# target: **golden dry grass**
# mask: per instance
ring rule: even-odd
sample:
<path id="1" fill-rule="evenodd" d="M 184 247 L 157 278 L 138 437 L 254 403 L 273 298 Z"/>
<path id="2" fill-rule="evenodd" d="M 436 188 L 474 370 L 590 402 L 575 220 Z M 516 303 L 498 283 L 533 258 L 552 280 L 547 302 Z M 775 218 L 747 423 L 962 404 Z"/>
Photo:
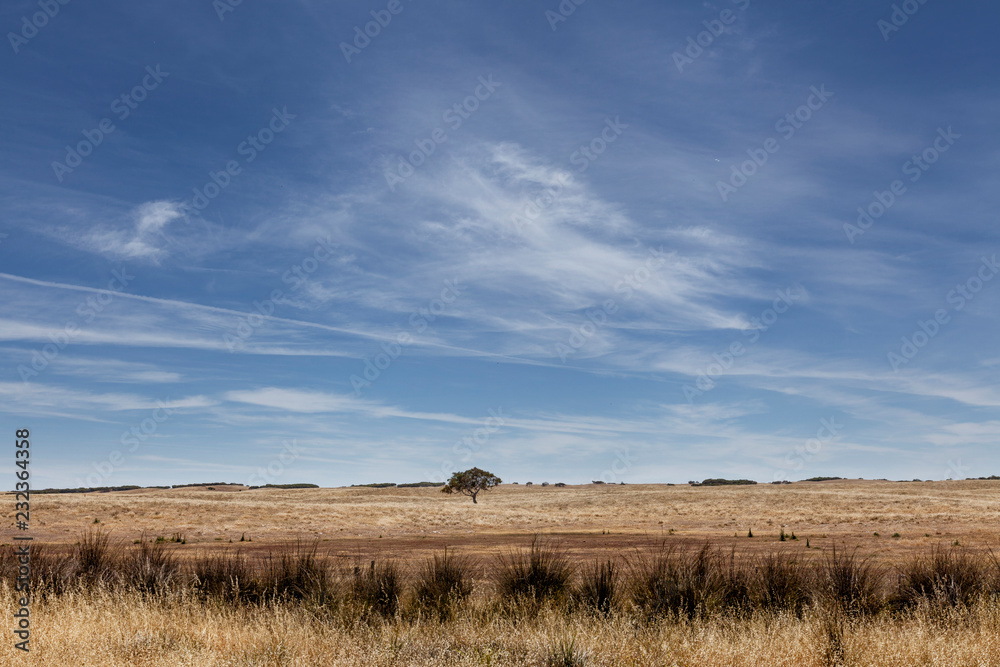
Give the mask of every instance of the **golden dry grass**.
<path id="1" fill-rule="evenodd" d="M 839 481 L 738 487 L 700 487 L 655 485 L 539 487 L 505 485 L 483 496 L 479 504 L 440 493 L 437 489 L 332 489 L 213 491 L 197 488 L 92 494 L 37 495 L 33 497 L 33 530 L 37 540 L 72 543 L 95 519 L 121 539 L 133 540 L 141 535 L 185 535 L 188 549 L 216 545 L 248 535 L 257 546 L 298 539 L 319 539 L 332 550 L 357 551 L 380 550 L 400 557 L 449 544 L 470 550 L 493 548 L 499 543 L 522 542 L 534 534 L 565 535 L 575 552 L 613 550 L 670 534 L 679 538 L 724 540 L 744 537 L 751 527 L 760 541 L 775 540 L 781 527 L 820 546 L 843 540 L 871 551 L 905 551 L 956 540 L 973 546 L 1000 542 L 1000 481 L 907 482 Z"/>
<path id="2" fill-rule="evenodd" d="M 324 622 L 302 607 L 285 606 L 239 609 L 213 606 L 176 598 L 150 601 L 135 595 L 103 594 L 70 596 L 53 603 L 36 605 L 31 662 L 52 667 L 149 665 L 234 666 L 327 665 L 339 667 L 423 666 L 458 667 L 490 665 L 500 667 L 545 665 L 552 650 L 575 639 L 575 653 L 587 666 L 646 667 L 655 665 L 726 666 L 785 665 L 799 667 L 830 665 L 829 640 L 823 615 L 809 612 L 802 620 L 792 616 L 758 617 L 745 621 L 717 619 L 637 625 L 626 618 L 599 619 L 583 614 L 544 613 L 532 620 L 492 618 L 487 623 L 473 611 L 449 623 L 393 621 L 374 625 Z M 1000 665 L 1000 611 L 995 607 L 956 613 L 950 618 L 936 619 L 919 612 L 899 620 L 859 621 L 844 627 L 842 665 L 882 667 L 943 666 L 951 667 Z M 21 664 L 11 641 L 0 646 L 0 664 Z M 3 608 L 9 609 L 12 601 L 9 588 L 0 592 Z"/>

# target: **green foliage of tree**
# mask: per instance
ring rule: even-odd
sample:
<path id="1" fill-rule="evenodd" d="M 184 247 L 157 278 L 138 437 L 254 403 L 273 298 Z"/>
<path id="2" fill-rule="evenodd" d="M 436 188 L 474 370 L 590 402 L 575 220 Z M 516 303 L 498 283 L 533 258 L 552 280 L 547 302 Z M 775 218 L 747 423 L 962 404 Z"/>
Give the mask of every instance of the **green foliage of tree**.
<path id="1" fill-rule="evenodd" d="M 735 480 L 731 480 L 719 478 L 710 478 L 700 482 L 692 481 L 688 483 L 692 486 L 716 486 L 739 485 L 754 485 L 758 482 L 751 480 L 743 479 Z"/>
<path id="2" fill-rule="evenodd" d="M 502 483 L 502 479 L 491 473 L 475 467 L 463 472 L 455 472 L 441 491 L 448 494 L 459 493 L 472 497 L 473 503 L 477 503 L 477 496 L 480 492 L 488 490 Z"/>

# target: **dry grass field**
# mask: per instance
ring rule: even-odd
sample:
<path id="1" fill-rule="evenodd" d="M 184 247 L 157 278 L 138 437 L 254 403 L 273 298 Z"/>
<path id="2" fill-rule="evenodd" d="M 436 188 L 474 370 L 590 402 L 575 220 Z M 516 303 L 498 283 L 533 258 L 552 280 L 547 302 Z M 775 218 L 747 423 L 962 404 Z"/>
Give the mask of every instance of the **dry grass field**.
<path id="1" fill-rule="evenodd" d="M 234 491 L 239 487 L 191 488 L 86 494 L 34 495 L 32 532 L 39 541 L 71 543 L 96 523 L 127 541 L 146 536 L 184 536 L 186 552 L 226 546 L 246 534 L 257 550 L 299 540 L 319 540 L 324 549 L 354 553 L 380 553 L 400 558 L 421 557 L 446 545 L 463 550 L 490 551 L 500 545 L 523 544 L 534 534 L 559 536 L 574 554 L 589 555 L 664 539 L 703 540 L 759 546 L 777 540 L 781 528 L 820 547 L 842 542 L 889 555 L 957 540 L 972 547 L 1000 542 L 1000 481 L 896 482 L 868 481 L 835 481 L 784 485 L 702 487 L 655 485 L 595 485 L 556 487 L 504 485 L 488 493 L 474 506 L 467 498 L 444 495 L 434 488 L 261 489 Z M 743 539 L 753 529 L 755 541 Z"/>
<path id="2" fill-rule="evenodd" d="M 343 625 L 323 622 L 306 610 L 294 607 L 231 610 L 188 601 L 147 601 L 138 596 L 107 596 L 75 597 L 41 607 L 30 661 L 16 655 L 8 640 L 0 649 L 0 665 L 32 664 L 56 667 L 99 666 L 279 666 L 283 665 L 357 667 L 438 666 L 444 667 L 581 665 L 643 667 L 665 666 L 754 667 L 761 665 L 812 667 L 835 664 L 881 667 L 945 666 L 950 667 L 982 667 L 1000 664 L 1000 618 L 995 610 L 944 621 L 918 616 L 892 623 L 880 620 L 847 624 L 841 660 L 830 660 L 828 630 L 822 616 L 757 618 L 744 622 L 717 620 L 636 625 L 626 618 L 606 620 L 580 615 L 545 614 L 530 621 L 468 617 L 446 623 L 424 622 Z M 560 661 L 560 650 L 573 642 L 577 662 Z M 9 607 L 9 595 L 4 595 L 4 607 Z"/>
<path id="3" fill-rule="evenodd" d="M 988 550 L 1000 541 L 1000 481 L 909 482 L 836 481 L 739 487 L 639 486 L 499 487 L 473 503 L 432 489 L 180 489 L 92 494 L 37 495 L 32 498 L 33 536 L 45 546 L 34 563 L 51 575 L 33 602 L 31 663 L 7 641 L 0 645 L 0 664 L 89 665 L 331 665 L 506 666 L 789 665 L 1000 665 L 1000 568 Z M 14 613 L 10 551 L 6 551 L 0 593 L 4 614 Z M 589 569 L 598 559 L 619 564 L 605 605 L 598 572 Z M 428 570 L 427 560 L 445 549 L 466 562 L 463 570 Z M 110 531 L 109 555 L 93 557 L 93 530 Z M 450 577 L 466 582 L 440 599 L 433 591 Z M 184 539 L 139 550 L 134 541 L 176 536 Z M 536 563 L 523 551 L 536 535 L 545 546 Z M 834 547 L 859 559 L 832 562 Z M 698 548 L 710 541 L 713 555 L 699 561 Z"/>

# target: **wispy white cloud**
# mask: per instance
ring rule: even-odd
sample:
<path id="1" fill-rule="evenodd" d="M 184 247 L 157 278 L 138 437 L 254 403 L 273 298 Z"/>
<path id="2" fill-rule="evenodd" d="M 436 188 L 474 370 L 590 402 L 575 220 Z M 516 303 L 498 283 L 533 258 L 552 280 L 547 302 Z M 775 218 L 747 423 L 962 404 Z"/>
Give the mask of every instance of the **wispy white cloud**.
<path id="1" fill-rule="evenodd" d="M 585 322 L 585 310 L 612 300 L 620 312 L 593 336 L 580 357 L 599 356 L 612 350 L 623 351 L 636 344 L 627 334 L 629 330 L 676 332 L 743 328 L 748 320 L 733 300 L 764 298 L 771 287 L 757 277 L 767 250 L 750 240 L 703 225 L 640 222 L 622 206 L 600 196 L 591 182 L 512 143 L 479 143 L 413 175 L 399 198 L 365 196 L 339 197 L 332 222 L 325 202 L 298 217 L 298 229 L 313 234 L 331 233 L 349 239 L 355 249 L 354 271 L 339 271 L 336 276 L 317 275 L 313 286 L 296 296 L 329 305 L 317 310 L 351 308 L 357 316 L 382 320 L 395 315 L 400 320 L 435 297 L 444 279 L 457 279 L 465 286 L 459 301 L 434 323 L 434 335 L 444 344 L 454 345 L 459 355 L 470 349 L 539 360 L 555 360 L 555 346 Z M 377 272 L 372 262 L 373 253 L 380 255 Z"/>
<path id="2" fill-rule="evenodd" d="M 124 228 L 109 228 L 105 226 L 96 226 L 82 238 L 85 245 L 96 252 L 118 259 L 158 262 L 166 256 L 168 241 L 165 236 L 169 224 L 184 217 L 180 203 L 169 201 L 151 201 L 136 207 L 131 214 L 131 226 Z"/>
<path id="3" fill-rule="evenodd" d="M 183 377 L 180 373 L 164 370 L 156 365 L 123 361 L 112 358 L 95 359 L 61 356 L 52 361 L 51 371 L 56 374 L 83 377 L 91 381 L 99 381 L 121 383 L 151 384 L 174 383 L 181 381 Z"/>
<path id="4" fill-rule="evenodd" d="M 152 399 L 142 395 L 126 393 L 98 393 L 51 384 L 8 382 L 0 382 L 0 396 L 5 397 L 0 403 L 0 411 L 18 414 L 31 414 L 48 413 L 54 410 L 66 415 L 82 413 L 82 417 L 94 416 L 133 411 L 152 410 L 163 407 L 175 409 L 201 409 L 216 405 L 217 401 L 201 395 L 175 399 L 167 397 Z"/>

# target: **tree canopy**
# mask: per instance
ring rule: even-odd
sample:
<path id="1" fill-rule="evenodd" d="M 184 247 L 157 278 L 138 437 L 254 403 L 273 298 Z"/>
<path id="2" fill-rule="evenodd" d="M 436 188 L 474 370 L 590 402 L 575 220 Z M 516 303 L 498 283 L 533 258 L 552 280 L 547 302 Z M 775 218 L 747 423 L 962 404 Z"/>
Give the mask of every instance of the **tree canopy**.
<path id="1" fill-rule="evenodd" d="M 472 497 L 473 503 L 477 503 L 477 495 L 482 491 L 486 491 L 502 483 L 502 479 L 491 473 L 475 467 L 463 472 L 455 472 L 450 479 L 442 489 L 444 493 L 451 494 L 458 493 Z"/>

